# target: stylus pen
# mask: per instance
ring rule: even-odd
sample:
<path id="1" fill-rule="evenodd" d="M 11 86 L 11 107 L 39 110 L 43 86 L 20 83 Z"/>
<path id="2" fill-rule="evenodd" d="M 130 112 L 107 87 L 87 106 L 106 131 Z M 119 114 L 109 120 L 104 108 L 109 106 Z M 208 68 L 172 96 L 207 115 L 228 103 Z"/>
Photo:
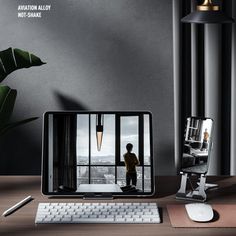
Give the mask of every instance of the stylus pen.
<path id="1" fill-rule="evenodd" d="M 33 199 L 31 196 L 29 196 L 27 197 L 10 208 L 8 209 L 4 212 L 3 212 L 2 216 L 6 216 L 5 217 L 9 215 L 20 208 L 27 203 Z"/>

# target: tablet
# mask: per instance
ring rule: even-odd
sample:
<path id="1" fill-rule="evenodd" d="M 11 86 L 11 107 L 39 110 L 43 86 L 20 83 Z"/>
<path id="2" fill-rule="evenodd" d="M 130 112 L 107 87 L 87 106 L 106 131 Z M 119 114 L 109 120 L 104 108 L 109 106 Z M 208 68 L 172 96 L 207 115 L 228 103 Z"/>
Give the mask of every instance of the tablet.
<path id="1" fill-rule="evenodd" d="M 150 112 L 127 112 L 83 111 L 51 111 L 44 114 L 43 130 L 42 183 L 42 193 L 49 196 L 92 196 L 96 197 L 107 196 L 150 196 L 154 194 L 153 157 L 152 116 Z"/>

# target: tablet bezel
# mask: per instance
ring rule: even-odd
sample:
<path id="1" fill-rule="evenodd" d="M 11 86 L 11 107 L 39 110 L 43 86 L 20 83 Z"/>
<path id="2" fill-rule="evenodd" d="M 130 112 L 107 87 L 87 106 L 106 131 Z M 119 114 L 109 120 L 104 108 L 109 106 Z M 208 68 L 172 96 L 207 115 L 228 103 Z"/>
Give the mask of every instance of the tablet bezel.
<path id="1" fill-rule="evenodd" d="M 150 157 L 151 179 L 151 192 L 141 192 L 129 193 L 131 192 L 125 193 L 126 192 L 119 193 L 117 192 L 111 193 L 112 197 L 149 197 L 155 195 L 155 181 L 154 172 L 153 143 L 153 130 L 152 117 L 152 113 L 148 111 L 46 111 L 43 116 L 43 122 L 42 145 L 42 170 L 41 168 L 42 184 L 41 189 L 43 195 L 54 197 L 52 196 L 69 196 L 84 197 L 87 193 L 75 192 L 49 192 L 48 189 L 48 154 L 47 156 L 48 150 L 48 115 L 51 114 L 88 114 L 115 114 L 127 116 L 138 115 L 142 114 L 145 115 L 145 114 L 149 115 L 150 125 L 149 130 L 150 128 Z M 99 199 L 102 193 L 94 193 Z"/>

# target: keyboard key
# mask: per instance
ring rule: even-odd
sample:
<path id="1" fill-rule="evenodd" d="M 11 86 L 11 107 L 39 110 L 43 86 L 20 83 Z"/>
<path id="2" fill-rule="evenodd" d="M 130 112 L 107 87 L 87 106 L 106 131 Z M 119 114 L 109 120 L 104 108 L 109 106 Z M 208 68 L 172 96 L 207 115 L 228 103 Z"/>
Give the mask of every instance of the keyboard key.
<path id="1" fill-rule="evenodd" d="M 135 218 L 134 221 L 136 223 L 142 223 L 142 218 Z"/>
<path id="2" fill-rule="evenodd" d="M 131 218 L 127 218 L 126 221 L 127 222 L 133 222 L 135 220 Z"/>
<path id="3" fill-rule="evenodd" d="M 126 222 L 126 219 L 124 218 L 117 218 L 116 217 L 115 222 L 124 223 Z"/>

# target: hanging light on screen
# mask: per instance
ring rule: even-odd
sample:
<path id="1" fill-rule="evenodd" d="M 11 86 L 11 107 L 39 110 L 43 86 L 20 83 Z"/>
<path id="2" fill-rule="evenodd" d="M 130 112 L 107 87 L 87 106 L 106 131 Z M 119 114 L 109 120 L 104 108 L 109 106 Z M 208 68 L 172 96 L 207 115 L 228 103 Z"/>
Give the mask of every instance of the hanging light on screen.
<path id="1" fill-rule="evenodd" d="M 103 135 L 104 121 L 104 115 L 102 114 L 97 114 L 96 117 L 96 130 L 97 146 L 97 150 L 100 151 L 101 149 Z"/>
<path id="2" fill-rule="evenodd" d="M 221 10 L 219 5 L 217 5 L 213 4 L 212 0 L 204 0 L 204 2 L 200 5 L 198 5 L 196 11 L 191 12 L 191 13 L 180 20 L 184 23 L 195 23 L 199 24 L 216 23 L 221 23 L 219 24 L 228 23 L 233 23 L 234 21 L 232 18 L 224 14 L 225 13 Z"/>

